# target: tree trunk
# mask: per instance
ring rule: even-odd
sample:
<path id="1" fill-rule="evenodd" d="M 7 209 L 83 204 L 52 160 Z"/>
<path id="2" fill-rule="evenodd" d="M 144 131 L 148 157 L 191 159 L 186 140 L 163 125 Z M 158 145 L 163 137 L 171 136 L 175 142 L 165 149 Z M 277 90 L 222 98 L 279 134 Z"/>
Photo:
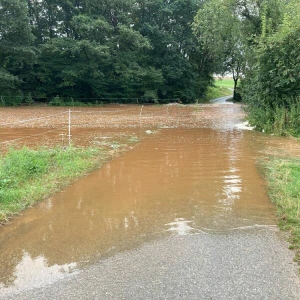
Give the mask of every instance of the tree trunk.
<path id="1" fill-rule="evenodd" d="M 233 98 L 233 100 L 237 100 L 238 96 L 237 95 L 237 90 L 236 92 L 237 88 L 238 78 L 234 77 L 233 76 L 234 83 Z"/>

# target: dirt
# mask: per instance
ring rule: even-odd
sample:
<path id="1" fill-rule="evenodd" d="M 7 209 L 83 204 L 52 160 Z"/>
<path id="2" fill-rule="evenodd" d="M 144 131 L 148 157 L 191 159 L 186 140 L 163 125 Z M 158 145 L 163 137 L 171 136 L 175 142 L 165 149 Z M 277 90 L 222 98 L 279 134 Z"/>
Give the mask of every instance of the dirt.
<path id="1" fill-rule="evenodd" d="M 98 145 L 104 144 L 105 140 L 116 140 L 122 143 L 122 139 L 136 135 L 140 137 L 148 130 L 163 128 L 187 128 L 210 127 L 212 122 L 218 124 L 225 120 L 228 112 L 232 113 L 232 109 L 229 105 L 226 109 L 219 110 L 216 114 L 215 105 L 211 105 L 185 106 L 177 104 L 160 106 L 112 105 L 97 107 L 89 107 L 71 108 L 71 142 L 76 145 Z M 69 108 L 53 107 L 20 107 L 16 108 L 1 108 L 0 113 L 0 149 L 5 151 L 9 146 L 18 147 L 25 145 L 33 146 L 40 145 L 67 145 L 69 141 L 68 135 L 69 125 Z M 236 116 L 238 118 L 245 116 L 242 110 L 235 110 Z"/>

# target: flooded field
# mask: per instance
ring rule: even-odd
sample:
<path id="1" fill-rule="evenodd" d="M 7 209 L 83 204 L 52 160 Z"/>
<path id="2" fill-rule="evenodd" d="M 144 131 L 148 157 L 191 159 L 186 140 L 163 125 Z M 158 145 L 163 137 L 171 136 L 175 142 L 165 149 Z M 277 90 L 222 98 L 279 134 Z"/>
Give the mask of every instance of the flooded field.
<path id="1" fill-rule="evenodd" d="M 47 285 L 77 273 L 81 270 L 103 259 L 126 250 L 135 249 L 151 241 L 163 239 L 171 235 L 224 235 L 251 228 L 277 230 L 273 207 L 268 199 L 264 182 L 256 167 L 255 161 L 264 150 L 276 148 L 278 138 L 267 142 L 264 136 L 255 132 L 237 129 L 235 125 L 243 121 L 244 114 L 241 106 L 226 104 L 192 106 L 171 105 L 163 106 L 120 106 L 91 109 L 85 108 L 73 113 L 72 141 L 77 145 L 102 145 L 104 139 L 114 139 L 120 141 L 125 136 L 143 137 L 142 141 L 134 148 L 109 162 L 88 176 L 79 180 L 64 190 L 14 219 L 9 225 L 0 228 L 0 293 L 9 294 Z M 67 120 L 64 109 L 36 108 L 32 116 L 29 108 L 1 110 L 1 123 L 15 123 L 0 126 L 0 140 L 4 149 L 9 144 L 17 146 L 63 143 L 62 134 L 67 134 Z M 49 114 L 49 119 L 33 120 L 29 123 L 20 121 Z M 51 116 L 63 112 L 64 120 Z"/>
<path id="2" fill-rule="evenodd" d="M 71 142 L 76 145 L 102 145 L 105 140 L 116 139 L 121 139 L 127 136 L 138 135 L 144 135 L 146 130 L 154 130 L 166 128 L 197 128 L 202 127 L 206 128 L 226 126 L 227 118 L 228 113 L 234 115 L 235 119 L 244 117 L 242 109 L 237 110 L 229 105 L 225 110 L 216 111 L 217 105 L 195 106 L 171 105 L 159 106 L 119 105 L 112 105 L 92 108 L 88 107 L 72 108 L 70 121 L 71 127 Z M 8 147 L 19 147 L 23 145 L 67 145 L 69 132 L 69 109 L 65 108 L 37 107 L 24 107 L 22 108 L 1 108 L 0 113 L 0 149 L 4 150 Z"/>

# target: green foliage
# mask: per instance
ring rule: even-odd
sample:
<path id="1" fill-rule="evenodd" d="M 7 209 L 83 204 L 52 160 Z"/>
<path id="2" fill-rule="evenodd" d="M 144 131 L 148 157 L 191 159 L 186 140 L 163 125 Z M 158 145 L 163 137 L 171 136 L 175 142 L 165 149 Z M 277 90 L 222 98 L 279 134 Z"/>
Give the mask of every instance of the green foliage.
<path id="1" fill-rule="evenodd" d="M 199 9 L 202 1 L 192 0 L 179 0 L 169 1 L 153 0 L 151 1 L 138 1 L 138 9 L 135 13 L 135 24 L 133 28 L 140 31 L 143 36 L 147 37 L 150 41 L 152 48 L 145 57 L 148 64 L 152 64 L 156 70 L 161 70 L 163 80 L 159 86 L 155 85 L 147 88 L 150 90 L 156 89 L 159 98 L 179 98 L 184 102 L 190 102 L 197 98 L 202 97 L 212 80 L 210 68 L 210 62 L 205 56 L 202 48 L 194 36 L 191 27 L 195 12 Z"/>
<path id="2" fill-rule="evenodd" d="M 142 100 L 150 102 L 158 103 L 157 98 L 158 100 L 158 96 L 156 90 L 146 90 L 143 96 L 142 95 Z"/>
<path id="3" fill-rule="evenodd" d="M 296 250 L 296 261 L 300 263 L 300 198 L 299 189 L 300 191 L 300 159 L 273 159 L 265 163 L 266 174 L 269 183 L 270 197 L 277 207 L 277 212 L 280 219 L 280 225 L 282 229 L 291 233 L 290 241 L 291 243 L 291 248 Z"/>
<path id="4" fill-rule="evenodd" d="M 1 0 L 0 3 L 0 94 L 4 95 L 5 93 L 16 92 L 25 78 L 23 76 L 27 68 L 31 66 L 35 59 L 36 54 L 34 50 L 31 46 L 34 38 L 30 30 L 28 14 L 27 1 L 25 0 Z"/>
<path id="5" fill-rule="evenodd" d="M 247 72 L 242 87 L 244 99 L 248 102 L 251 122 L 256 125 L 258 129 L 279 134 L 286 134 L 299 135 L 299 106 L 300 84 L 300 59 L 299 52 L 300 30 L 300 9 L 298 1 L 293 0 L 286 3 L 281 1 L 269 1 L 265 3 L 262 15 L 262 33 L 254 50 L 255 58 L 251 67 Z"/>
<path id="6" fill-rule="evenodd" d="M 224 74 L 228 72 L 233 75 L 234 83 L 234 96 L 235 98 L 237 84 L 245 67 L 244 51 L 245 39 L 242 28 L 242 20 L 237 8 L 234 0 L 212 0 L 210 1 L 206 1 L 203 6 L 198 12 L 194 19 L 193 26 L 194 33 L 197 38 L 204 48 L 208 53 L 208 58 L 212 60 L 211 71 L 218 74 Z"/>
<path id="7" fill-rule="evenodd" d="M 52 106 L 63 106 L 63 102 L 59 96 L 57 96 L 55 97 L 49 101 L 49 105 Z"/>
<path id="8" fill-rule="evenodd" d="M 0 91 L 2 92 L 2 96 L 8 91 L 16 90 L 19 85 L 20 85 L 21 81 L 18 77 L 11 74 L 7 71 L 3 69 L 0 68 Z"/>
<path id="9" fill-rule="evenodd" d="M 234 86 L 234 80 L 232 79 L 222 78 L 224 79 L 217 79 L 214 81 L 214 85 L 217 86 L 222 87 L 233 88 Z"/>
<path id="10" fill-rule="evenodd" d="M 11 47 L 6 51 L 0 51 L 0 96 L 4 90 L 14 96 L 18 90 L 25 94 L 31 93 L 33 100 L 55 103 L 54 97 L 90 98 L 111 99 L 121 98 L 132 99 L 148 97 L 149 91 L 159 99 L 181 98 L 185 101 L 191 101 L 204 94 L 211 81 L 209 62 L 202 53 L 202 49 L 193 35 L 190 25 L 197 10 L 201 6 L 202 0 L 176 0 L 172 1 L 156 0 L 71 1 L 67 0 L 28 1 L 24 0 L 0 0 L 4 8 L 0 15 L 4 17 L 1 23 L 7 35 L 0 34 L 0 38 L 7 40 Z"/>
<path id="11" fill-rule="evenodd" d="M 0 96 L 0 106 L 17 106 L 21 104 L 23 100 L 23 95 L 19 93 L 17 93 L 14 95 L 13 95 L 9 93 L 4 93 L 4 95 Z"/>
<path id="12" fill-rule="evenodd" d="M 274 104 L 274 107 L 267 104 L 263 105 L 259 106 L 249 105 L 247 109 L 248 111 L 248 116 L 250 124 L 255 125 L 257 130 L 262 131 L 268 133 L 273 133 L 277 135 L 285 135 L 300 136 L 300 97 L 286 97 L 285 100 L 278 99 L 277 103 L 285 102 L 287 105 L 278 104 Z M 264 104 L 263 102 L 268 102 L 263 100 L 262 100 L 262 104 Z"/>
<path id="13" fill-rule="evenodd" d="M 35 176 L 38 176 L 44 174 L 48 171 L 50 153 L 47 153 L 43 150 L 39 152 L 31 150 L 24 148 L 19 151 L 15 151 L 12 149 L 10 149 L 1 165 L 1 178 L 8 178 L 11 182 L 11 187 L 15 187 L 21 184 Z"/>
<path id="14" fill-rule="evenodd" d="M 6 155 L 0 158 L 0 222 L 3 221 L 12 214 L 16 213 L 40 200 L 54 191 L 61 186 L 67 184 L 71 180 L 81 175 L 91 168 L 96 166 L 99 158 L 99 150 L 92 148 L 85 149 L 70 147 L 65 149 L 57 147 L 53 149 L 43 148 L 37 150 L 33 150 L 26 148 L 20 150 L 10 149 Z"/>
<path id="15" fill-rule="evenodd" d="M 299 52 L 300 30 L 300 10 L 299 5 L 294 7 L 295 1 L 290 3 L 285 9 L 283 14 L 283 18 L 276 32 L 267 37 L 262 40 L 258 53 L 258 64 L 260 71 L 261 91 L 265 94 L 276 97 L 276 96 L 280 97 L 284 95 L 299 95 L 300 91 L 300 59 Z"/>

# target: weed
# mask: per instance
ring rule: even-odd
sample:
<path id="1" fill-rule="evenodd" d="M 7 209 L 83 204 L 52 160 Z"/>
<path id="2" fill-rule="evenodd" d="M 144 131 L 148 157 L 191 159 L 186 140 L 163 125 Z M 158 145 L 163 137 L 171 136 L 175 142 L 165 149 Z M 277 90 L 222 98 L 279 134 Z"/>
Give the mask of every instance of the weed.
<path id="1" fill-rule="evenodd" d="M 53 98 L 53 99 L 49 101 L 49 105 L 52 106 L 63 106 L 63 101 L 57 94 L 57 96 Z"/>
<path id="2" fill-rule="evenodd" d="M 263 106 L 253 103 L 249 105 L 247 109 L 248 113 L 249 122 L 251 125 L 255 125 L 257 130 L 262 131 L 268 133 L 274 133 L 275 135 L 288 136 L 300 136 L 300 97 L 296 97 L 294 98 L 290 98 L 284 99 L 284 102 L 280 104 L 275 104 L 271 106 Z"/>
<path id="3" fill-rule="evenodd" d="M 115 141 L 113 141 L 110 146 L 111 148 L 115 150 L 116 149 L 120 148 L 122 146 L 119 142 Z"/>
<path id="4" fill-rule="evenodd" d="M 139 138 L 137 136 L 133 135 L 129 137 L 128 142 L 131 143 L 135 143 L 139 141 Z"/>
<path id="5" fill-rule="evenodd" d="M 278 215 L 280 219 L 280 228 L 291 233 L 290 240 L 291 245 L 290 248 L 296 250 L 296 255 L 295 260 L 300 264 L 300 186 L 300 159 L 277 159 L 272 159 L 265 163 L 266 174 L 269 184 L 270 197 L 276 206 Z"/>

